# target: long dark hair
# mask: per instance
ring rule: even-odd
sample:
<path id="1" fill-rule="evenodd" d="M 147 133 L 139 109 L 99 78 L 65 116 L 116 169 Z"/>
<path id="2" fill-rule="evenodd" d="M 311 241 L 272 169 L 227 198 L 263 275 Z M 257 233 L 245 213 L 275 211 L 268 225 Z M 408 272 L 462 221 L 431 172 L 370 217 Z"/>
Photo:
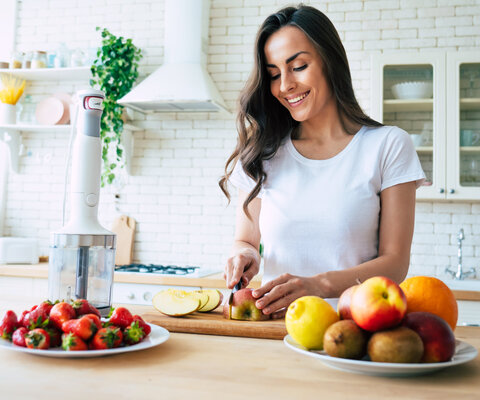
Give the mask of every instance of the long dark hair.
<path id="1" fill-rule="evenodd" d="M 225 174 L 219 181 L 219 186 L 230 201 L 230 197 L 227 184 L 237 161 L 240 160 L 245 173 L 257 183 L 242 206 L 246 214 L 249 218 L 248 205 L 258 194 L 267 176 L 263 168 L 263 161 L 273 157 L 284 139 L 300 124 L 294 120 L 289 112 L 270 92 L 270 77 L 267 70 L 264 49 L 266 41 L 273 33 L 286 26 L 294 26 L 303 31 L 316 48 L 323 61 L 325 77 L 335 98 L 342 127 L 348 134 L 354 134 L 349 127 L 353 124 L 371 126 L 378 126 L 382 125 L 365 114 L 357 102 L 352 85 L 351 76 L 346 53 L 336 29 L 326 15 L 314 8 L 300 4 L 298 7 L 286 7 L 268 17 L 261 26 L 257 34 L 255 48 L 255 58 L 253 70 L 245 86 L 240 95 L 237 119 L 238 138 L 236 148 L 226 162 Z"/>

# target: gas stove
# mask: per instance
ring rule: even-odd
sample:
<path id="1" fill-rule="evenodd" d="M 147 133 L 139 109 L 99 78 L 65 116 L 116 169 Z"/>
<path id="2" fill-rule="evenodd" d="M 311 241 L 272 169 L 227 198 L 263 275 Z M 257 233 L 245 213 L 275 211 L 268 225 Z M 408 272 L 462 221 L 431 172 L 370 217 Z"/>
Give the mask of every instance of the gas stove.
<path id="1" fill-rule="evenodd" d="M 115 266 L 115 272 L 140 273 L 148 273 L 164 275 L 172 275 L 196 278 L 201 277 L 207 276 L 219 272 L 218 270 L 214 270 L 203 268 L 198 267 L 200 266 L 185 266 L 167 265 L 145 264 L 139 264 L 136 263 L 127 265 L 119 266 Z"/>

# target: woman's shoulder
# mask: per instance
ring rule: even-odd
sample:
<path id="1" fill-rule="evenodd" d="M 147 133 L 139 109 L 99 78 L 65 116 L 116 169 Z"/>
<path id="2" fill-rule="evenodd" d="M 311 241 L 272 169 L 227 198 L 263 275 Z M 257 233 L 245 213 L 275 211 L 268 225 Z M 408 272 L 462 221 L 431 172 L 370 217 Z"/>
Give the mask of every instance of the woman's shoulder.
<path id="1" fill-rule="evenodd" d="M 387 144 L 392 144 L 406 141 L 410 140 L 409 134 L 404 130 L 398 126 L 394 126 L 384 125 L 385 126 L 371 127 L 366 127 L 364 132 L 364 136 L 366 139 L 368 141 Z"/>

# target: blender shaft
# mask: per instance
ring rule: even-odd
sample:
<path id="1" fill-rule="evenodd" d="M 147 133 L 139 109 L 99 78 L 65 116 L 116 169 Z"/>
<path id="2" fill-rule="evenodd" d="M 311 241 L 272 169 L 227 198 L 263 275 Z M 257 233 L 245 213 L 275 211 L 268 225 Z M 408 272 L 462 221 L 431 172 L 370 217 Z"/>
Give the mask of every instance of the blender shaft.
<path id="1" fill-rule="evenodd" d="M 75 297 L 78 299 L 87 299 L 88 278 L 89 260 L 89 246 L 80 246 L 77 253 L 76 278 Z"/>

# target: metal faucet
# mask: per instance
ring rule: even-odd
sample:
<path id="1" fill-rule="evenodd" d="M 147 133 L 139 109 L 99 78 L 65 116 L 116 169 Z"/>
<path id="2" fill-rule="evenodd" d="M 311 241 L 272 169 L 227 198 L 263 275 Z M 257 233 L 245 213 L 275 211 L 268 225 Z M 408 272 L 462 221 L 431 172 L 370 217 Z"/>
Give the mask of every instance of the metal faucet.
<path id="1" fill-rule="evenodd" d="M 475 276 L 476 272 L 475 268 L 471 268 L 467 271 L 463 272 L 462 261 L 462 242 L 465 237 L 463 228 L 461 228 L 458 233 L 457 237 L 458 251 L 458 258 L 457 269 L 456 271 L 452 270 L 448 267 L 445 268 L 445 273 L 449 273 L 454 279 L 458 280 L 462 280 L 472 275 Z"/>

